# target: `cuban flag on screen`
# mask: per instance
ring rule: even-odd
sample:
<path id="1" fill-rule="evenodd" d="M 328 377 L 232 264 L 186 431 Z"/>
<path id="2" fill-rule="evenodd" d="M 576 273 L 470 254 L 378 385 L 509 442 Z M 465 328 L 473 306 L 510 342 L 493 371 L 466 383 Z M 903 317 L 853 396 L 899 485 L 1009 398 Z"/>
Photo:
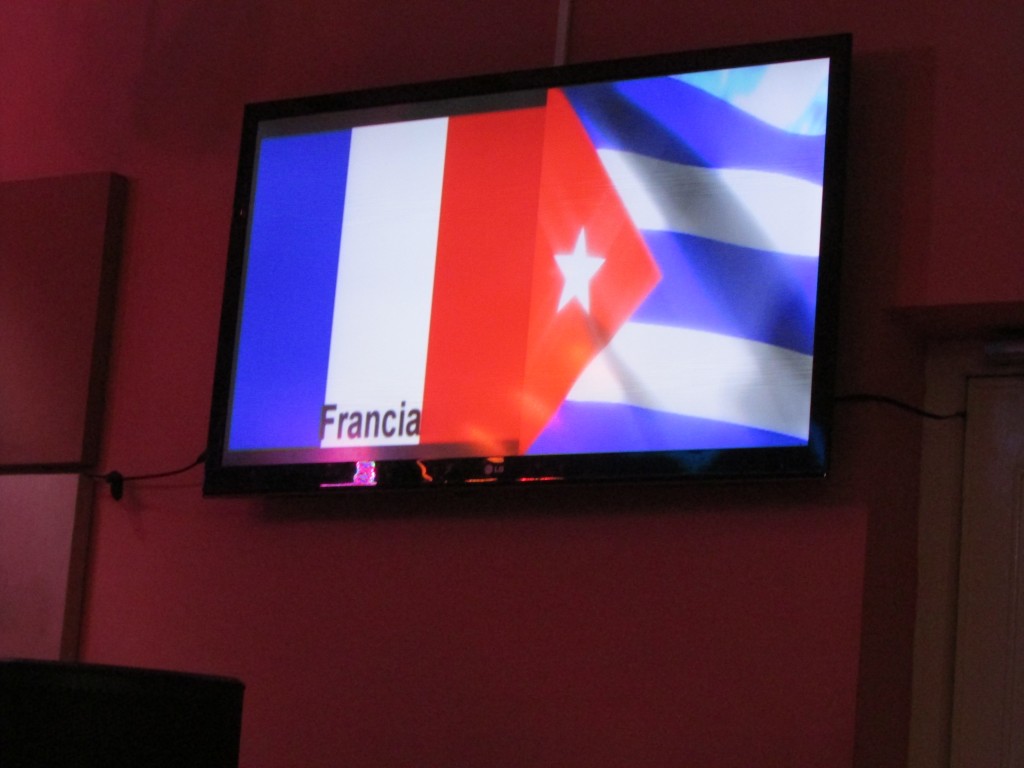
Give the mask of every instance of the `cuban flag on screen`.
<path id="1" fill-rule="evenodd" d="M 607 172 L 659 268 L 662 279 L 605 348 L 581 373 L 552 422 L 531 449 L 536 452 L 565 452 L 586 441 L 596 450 L 689 449 L 799 445 L 808 437 L 827 96 L 828 61 L 815 60 L 569 89 L 568 94 Z"/>
<path id="2" fill-rule="evenodd" d="M 552 90 L 536 107 L 263 139 L 256 179 L 229 442 L 231 450 L 419 445 L 453 446 L 453 455 L 744 447 L 800 444 L 807 440 L 823 154 L 823 122 L 827 61 Z"/>

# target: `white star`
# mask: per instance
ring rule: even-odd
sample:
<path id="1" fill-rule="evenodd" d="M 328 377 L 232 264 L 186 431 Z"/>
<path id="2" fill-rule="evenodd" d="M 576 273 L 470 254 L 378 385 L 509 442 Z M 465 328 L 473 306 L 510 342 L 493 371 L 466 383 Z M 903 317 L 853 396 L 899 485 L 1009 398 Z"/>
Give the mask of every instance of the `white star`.
<path id="1" fill-rule="evenodd" d="M 604 258 L 588 255 L 585 236 L 585 232 L 582 228 L 572 254 L 556 254 L 555 258 L 564 280 L 558 307 L 559 311 L 573 299 L 577 300 L 585 311 L 589 313 L 590 281 L 603 264 Z"/>

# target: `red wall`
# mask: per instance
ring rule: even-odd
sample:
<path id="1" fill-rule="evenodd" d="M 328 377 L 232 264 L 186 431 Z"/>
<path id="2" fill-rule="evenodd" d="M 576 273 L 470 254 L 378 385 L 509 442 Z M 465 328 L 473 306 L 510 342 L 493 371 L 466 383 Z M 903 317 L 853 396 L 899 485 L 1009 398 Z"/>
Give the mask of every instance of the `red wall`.
<path id="1" fill-rule="evenodd" d="M 241 762 L 254 768 L 349 765 L 654 766 L 899 766 L 905 761 L 914 601 L 918 423 L 874 406 L 845 406 L 837 416 L 836 473 L 827 481 L 756 486 L 536 489 L 520 492 L 391 497 L 388 501 L 204 500 L 197 475 L 130 485 L 120 503 L 98 490 L 82 650 L 84 660 L 236 675 L 247 683 Z M 246 101 L 551 63 L 558 3 L 343 0 L 44 3 L 6 0 L 0 14 L 0 180 L 101 170 L 123 173 L 131 182 L 102 463 L 131 475 L 185 465 L 203 449 L 241 110 Z M 1021 9 L 1013 0 L 852 4 L 826 0 L 728 0 L 712 5 L 575 0 L 570 60 L 842 31 L 856 35 L 841 389 L 919 398 L 919 346 L 889 319 L 888 306 L 1024 301 L 1019 258 L 1020 143 L 1021 109 Z"/>

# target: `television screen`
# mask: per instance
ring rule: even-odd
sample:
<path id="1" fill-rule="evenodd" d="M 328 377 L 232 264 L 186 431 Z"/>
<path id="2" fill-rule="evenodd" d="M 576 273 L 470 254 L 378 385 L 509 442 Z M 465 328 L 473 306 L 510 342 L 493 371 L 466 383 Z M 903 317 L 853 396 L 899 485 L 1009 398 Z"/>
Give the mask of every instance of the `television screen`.
<path id="1" fill-rule="evenodd" d="M 359 487 L 410 487 L 488 483 L 823 475 L 827 471 L 850 38 L 844 35 L 552 68 L 255 104 L 245 111 L 204 485 L 206 493 L 310 492 Z"/>

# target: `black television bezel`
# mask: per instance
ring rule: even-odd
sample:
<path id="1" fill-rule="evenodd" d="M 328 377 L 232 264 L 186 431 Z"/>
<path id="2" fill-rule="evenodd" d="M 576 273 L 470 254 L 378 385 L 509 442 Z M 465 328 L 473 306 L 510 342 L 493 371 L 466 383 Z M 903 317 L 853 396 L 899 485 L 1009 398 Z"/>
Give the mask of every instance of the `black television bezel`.
<path id="1" fill-rule="evenodd" d="M 296 494 L 470 485 L 503 486 L 533 482 L 621 482 L 718 479 L 727 480 L 824 477 L 829 471 L 837 342 L 852 35 L 831 35 L 653 55 L 375 88 L 250 104 L 245 107 L 224 287 L 203 486 L 203 495 Z M 371 486 L 352 484 L 355 462 L 277 464 L 224 462 L 245 267 L 248 220 L 258 129 L 263 121 L 524 90 L 559 87 L 612 79 L 625 79 L 829 57 L 830 69 L 810 418 L 811 432 L 807 446 L 791 447 L 431 459 L 376 461 L 377 483 Z"/>

